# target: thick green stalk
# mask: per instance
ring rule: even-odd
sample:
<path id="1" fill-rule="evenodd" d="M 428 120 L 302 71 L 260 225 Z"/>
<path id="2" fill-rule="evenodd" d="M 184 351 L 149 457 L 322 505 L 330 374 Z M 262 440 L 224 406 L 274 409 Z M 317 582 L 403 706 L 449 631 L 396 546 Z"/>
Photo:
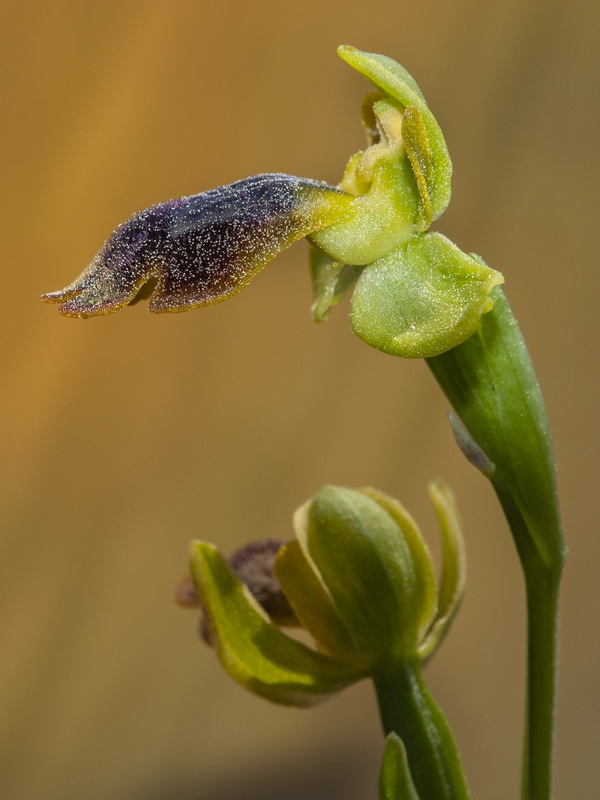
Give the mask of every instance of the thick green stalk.
<path id="1" fill-rule="evenodd" d="M 566 554 L 558 506 L 551 439 L 543 400 L 525 343 L 505 296 L 499 287 L 493 291 L 494 309 L 483 316 L 480 331 L 462 344 L 427 361 L 431 370 L 456 411 L 465 429 L 454 428 L 457 441 L 467 456 L 491 481 L 502 505 L 514 539 L 525 577 L 528 613 L 528 691 L 522 791 L 523 800 L 550 800 L 553 757 L 558 598 L 560 576 Z"/>
<path id="2" fill-rule="evenodd" d="M 415 662 L 404 664 L 395 669 L 379 673 L 373 678 L 376 690 L 383 727 L 386 734 L 395 733 L 400 737 L 406 750 L 411 775 L 420 800 L 466 800 L 469 796 L 463 775 L 459 757 L 449 726 L 442 712 L 429 693 L 422 678 L 419 665 Z"/>

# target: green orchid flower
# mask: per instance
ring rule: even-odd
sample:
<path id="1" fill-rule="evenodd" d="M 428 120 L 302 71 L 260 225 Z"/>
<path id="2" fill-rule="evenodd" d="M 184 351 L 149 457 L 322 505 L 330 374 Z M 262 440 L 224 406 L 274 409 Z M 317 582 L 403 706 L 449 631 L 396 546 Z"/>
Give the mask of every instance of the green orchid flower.
<path id="1" fill-rule="evenodd" d="M 369 344 L 388 353 L 411 358 L 436 356 L 467 339 L 479 328 L 482 314 L 492 309 L 491 290 L 504 280 L 500 274 L 463 252 L 441 234 L 427 230 L 446 208 L 450 197 L 451 164 L 442 134 L 414 79 L 394 60 L 345 46 L 338 49 L 343 59 L 373 82 L 378 92 L 368 96 L 362 110 L 369 147 L 351 158 L 339 187 L 282 174 L 264 174 L 206 192 L 162 203 L 138 213 L 116 229 L 80 276 L 63 290 L 43 295 L 43 301 L 60 303 L 60 313 L 73 317 L 99 316 L 113 312 L 150 293 L 150 310 L 156 313 L 183 311 L 219 302 L 239 292 L 278 253 L 305 236 L 313 243 L 312 271 L 315 296 L 314 319 L 323 320 L 349 287 L 354 286 L 349 319 L 356 334 Z"/>
<path id="2" fill-rule="evenodd" d="M 193 542 L 190 567 L 199 603 L 204 613 L 204 629 L 226 672 L 245 688 L 278 703 L 301 706 L 313 704 L 363 678 L 393 671 L 407 664 L 419 664 L 434 652 L 447 630 L 462 598 L 465 576 L 464 547 L 453 496 L 443 483 L 431 484 L 429 491 L 440 521 L 443 542 L 444 564 L 440 581 L 436 581 L 429 551 L 414 520 L 399 502 L 373 489 L 355 490 L 326 486 L 294 514 L 296 540 L 281 546 L 274 563 L 275 578 L 293 613 L 270 617 L 264 597 L 259 599 L 256 588 L 241 579 L 238 564 L 229 564 L 211 543 Z M 314 649 L 280 631 L 280 623 L 299 624 L 314 638 Z"/>

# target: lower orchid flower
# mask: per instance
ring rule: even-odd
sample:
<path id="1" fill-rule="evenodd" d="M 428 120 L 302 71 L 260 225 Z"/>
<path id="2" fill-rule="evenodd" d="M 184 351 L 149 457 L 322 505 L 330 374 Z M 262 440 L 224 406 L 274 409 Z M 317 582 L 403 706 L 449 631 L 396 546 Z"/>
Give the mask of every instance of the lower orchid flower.
<path id="1" fill-rule="evenodd" d="M 429 551 L 414 520 L 399 502 L 373 489 L 357 490 L 326 486 L 294 514 L 296 540 L 273 549 L 273 540 L 248 546 L 229 563 L 211 543 L 193 542 L 190 567 L 200 607 L 204 615 L 203 629 L 228 674 L 244 687 L 275 702 L 301 706 L 311 705 L 364 677 L 376 678 L 409 666 L 414 669 L 432 654 L 447 630 L 462 597 L 465 578 L 464 547 L 453 496 L 445 485 L 436 482 L 429 487 L 442 530 L 444 560 L 441 578 L 437 584 Z M 299 624 L 314 638 L 314 649 L 280 631 L 281 625 Z M 274 612 L 270 596 L 277 599 Z"/>

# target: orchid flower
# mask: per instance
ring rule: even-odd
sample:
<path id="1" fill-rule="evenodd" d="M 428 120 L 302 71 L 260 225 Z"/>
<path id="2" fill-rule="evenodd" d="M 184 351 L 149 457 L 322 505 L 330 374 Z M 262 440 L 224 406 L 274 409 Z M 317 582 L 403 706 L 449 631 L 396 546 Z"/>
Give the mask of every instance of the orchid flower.
<path id="1" fill-rule="evenodd" d="M 79 277 L 64 289 L 43 295 L 44 301 L 60 303 L 59 312 L 70 317 L 90 317 L 112 313 L 150 291 L 150 311 L 157 313 L 184 311 L 220 302 L 241 291 L 277 254 L 305 236 L 313 245 L 311 260 L 315 301 L 312 312 L 316 320 L 325 319 L 331 307 L 355 283 L 349 317 L 355 333 L 368 343 L 388 353 L 413 358 L 435 356 L 467 339 L 479 328 L 481 315 L 492 308 L 491 289 L 503 281 L 501 274 L 465 253 L 440 233 L 427 231 L 447 206 L 450 195 L 451 164 L 442 133 L 412 76 L 392 59 L 341 46 L 340 57 L 372 81 L 377 91 L 368 95 L 363 106 L 363 119 L 368 141 L 367 148 L 351 157 L 338 188 L 317 181 L 280 174 L 262 174 L 202 193 L 161 203 L 135 214 L 115 230 Z"/>

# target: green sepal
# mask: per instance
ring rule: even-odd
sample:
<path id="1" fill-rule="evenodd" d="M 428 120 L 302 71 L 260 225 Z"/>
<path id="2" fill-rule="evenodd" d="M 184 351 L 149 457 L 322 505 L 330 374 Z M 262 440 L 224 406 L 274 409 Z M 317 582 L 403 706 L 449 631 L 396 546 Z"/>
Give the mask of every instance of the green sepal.
<path id="1" fill-rule="evenodd" d="M 341 660 L 357 660 L 351 636 L 338 615 L 332 598 L 309 555 L 302 548 L 298 541 L 292 541 L 283 546 L 278 554 L 275 565 L 275 573 L 285 595 L 302 627 L 312 636 L 319 650 Z M 304 526 L 310 503 L 300 506 L 295 515 L 295 523 L 297 527 Z"/>
<path id="2" fill-rule="evenodd" d="M 481 315 L 491 309 L 490 290 L 504 281 L 503 276 L 465 253 L 440 233 L 432 232 L 424 234 L 415 234 L 408 243 L 363 270 L 353 294 L 350 315 L 351 325 L 356 334 L 371 346 L 392 355 L 409 358 L 426 358 L 440 354 L 466 340 L 480 328 Z"/>
<path id="3" fill-rule="evenodd" d="M 352 667 L 313 650 L 284 634 L 270 621 L 265 613 L 214 546 L 203 542 L 193 542 L 191 552 L 190 568 L 200 603 L 205 614 L 209 641 L 215 646 L 220 662 L 228 674 L 246 689 L 278 703 L 297 706 L 309 706 L 315 704 L 360 678 L 362 674 Z"/>
<path id="4" fill-rule="evenodd" d="M 399 736 L 392 732 L 386 738 L 379 778 L 379 800 L 420 800 L 412 779 L 410 771 L 405 747 Z"/>
<path id="5" fill-rule="evenodd" d="M 415 521 L 401 503 L 394 498 L 390 497 L 375 489 L 370 488 L 359 490 L 374 500 L 392 517 L 398 526 L 409 549 L 414 567 L 414 582 L 411 587 L 410 613 L 405 613 L 402 625 L 413 627 L 414 637 L 419 642 L 430 627 L 437 612 L 437 586 L 430 553 L 423 537 Z"/>
<path id="6" fill-rule="evenodd" d="M 363 52 L 349 46 L 339 46 L 338 55 L 370 81 L 383 93 L 395 99 L 406 108 L 411 106 L 417 109 L 421 114 L 431 152 L 432 167 L 430 180 L 428 184 L 431 203 L 431 219 L 436 220 L 443 213 L 450 200 L 452 167 L 447 147 L 440 128 L 429 108 L 417 84 L 410 74 L 399 64 L 390 58 L 379 54 Z"/>
<path id="7" fill-rule="evenodd" d="M 310 250 L 309 259 L 313 293 L 313 304 L 311 310 L 314 322 L 323 322 L 328 318 L 331 308 L 341 301 L 349 289 L 353 287 L 364 267 L 344 264 L 335 261 L 316 246 L 309 243 Z"/>
<path id="8" fill-rule="evenodd" d="M 439 520 L 442 536 L 442 571 L 438 591 L 437 611 L 429 631 L 419 646 L 418 652 L 421 659 L 426 659 L 435 651 L 446 634 L 462 600 L 466 581 L 466 558 L 465 545 L 455 499 L 449 487 L 440 481 L 430 483 L 428 490 Z"/>
<path id="9" fill-rule="evenodd" d="M 325 486 L 314 497 L 305 516 L 295 518 L 297 539 L 317 569 L 333 600 L 337 614 L 352 637 L 354 652 L 367 664 L 376 665 L 394 661 L 416 653 L 417 641 L 412 618 L 416 577 L 410 550 L 394 518 L 377 502 L 362 492 L 339 487 Z M 390 624 L 394 619 L 402 624 Z"/>

